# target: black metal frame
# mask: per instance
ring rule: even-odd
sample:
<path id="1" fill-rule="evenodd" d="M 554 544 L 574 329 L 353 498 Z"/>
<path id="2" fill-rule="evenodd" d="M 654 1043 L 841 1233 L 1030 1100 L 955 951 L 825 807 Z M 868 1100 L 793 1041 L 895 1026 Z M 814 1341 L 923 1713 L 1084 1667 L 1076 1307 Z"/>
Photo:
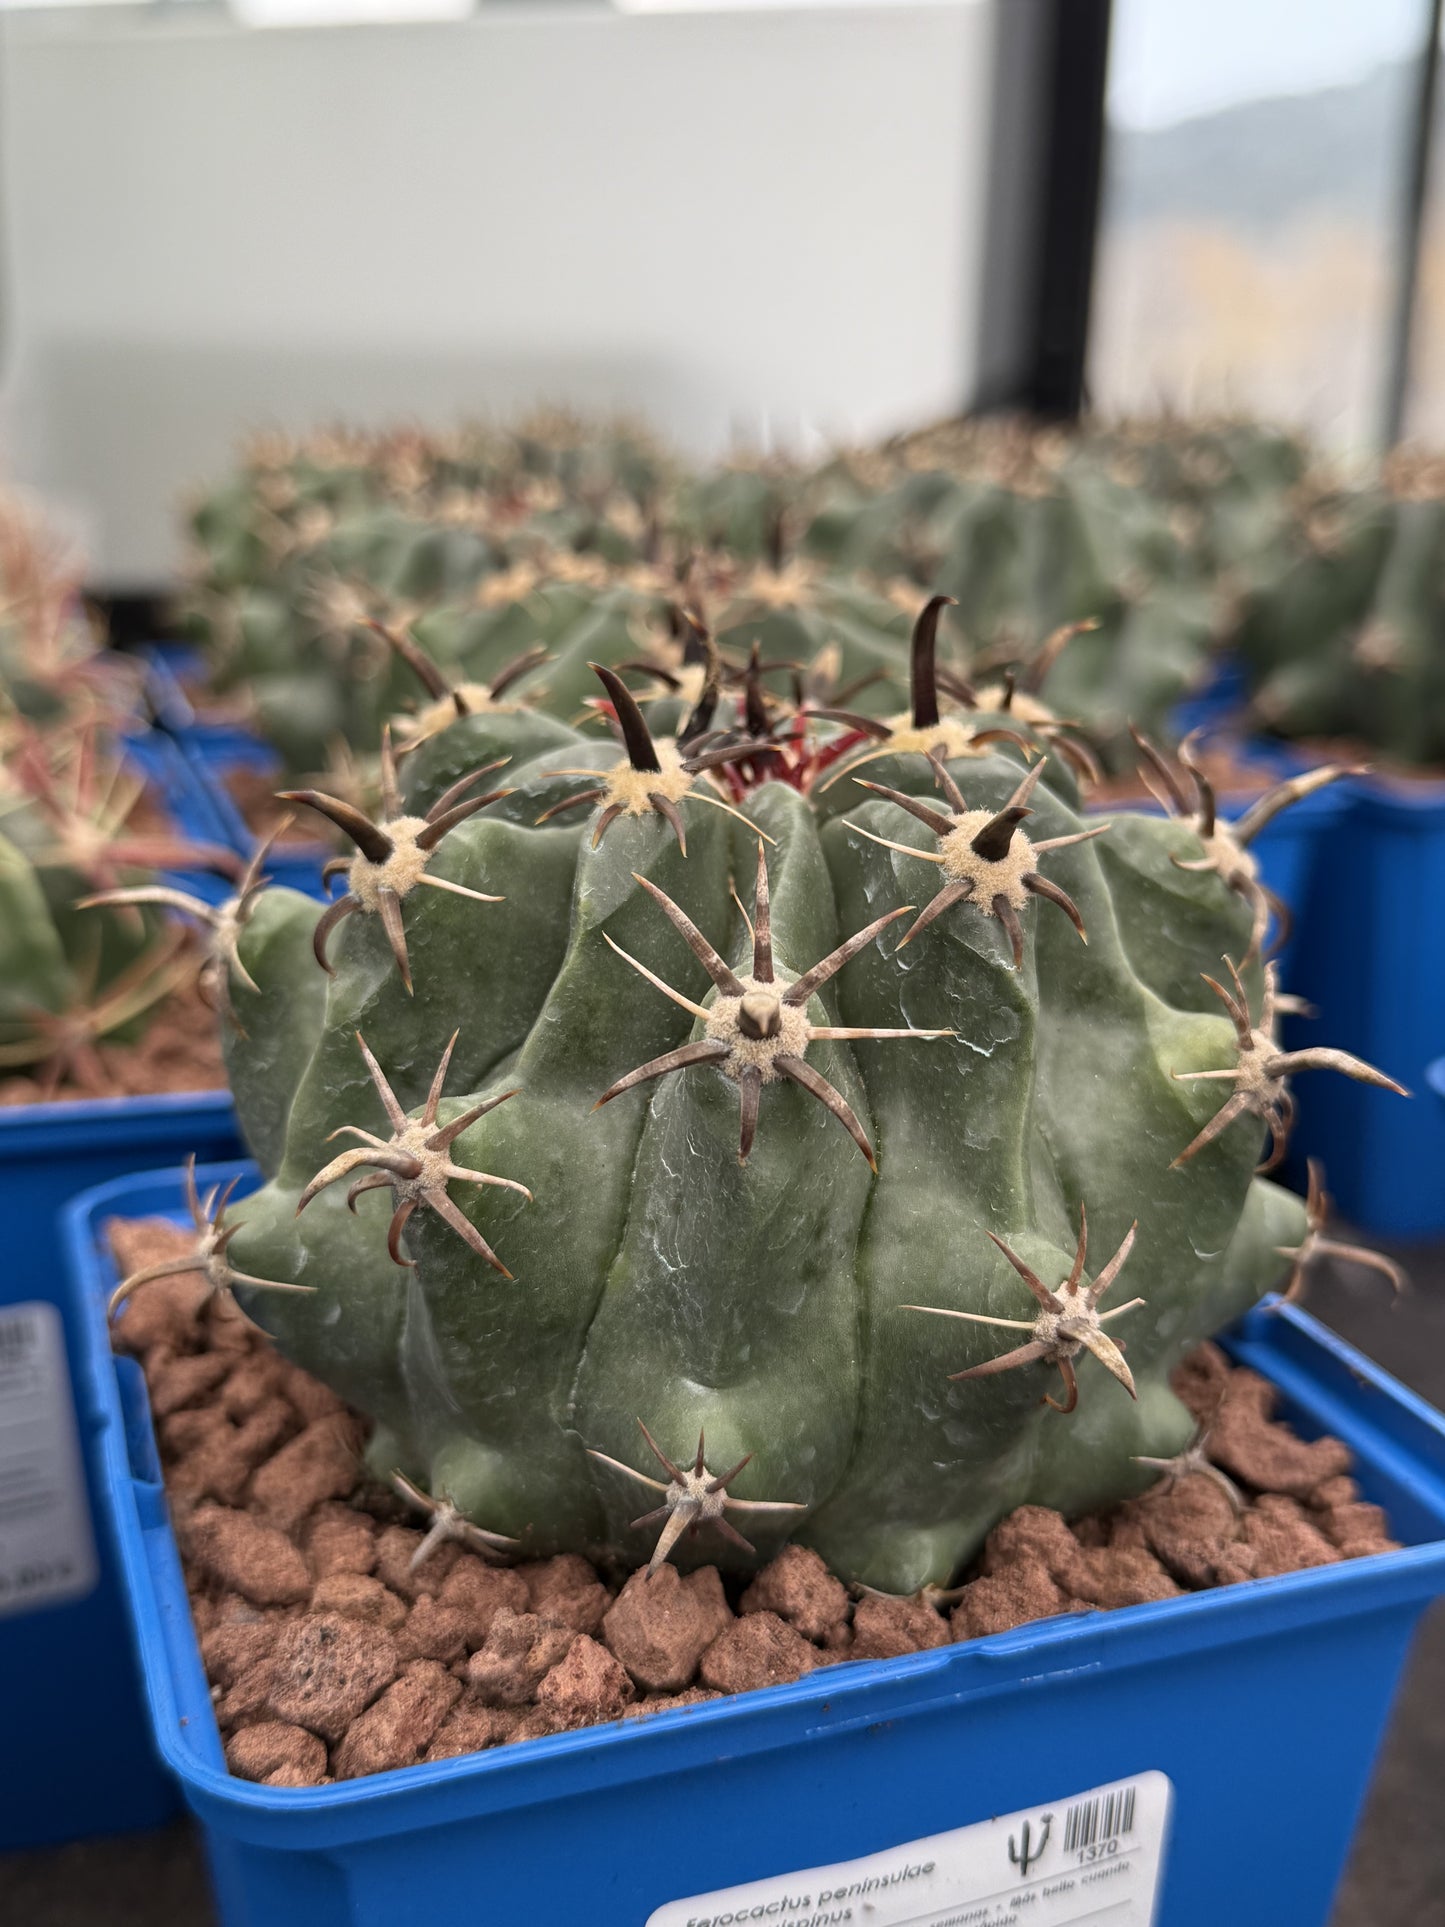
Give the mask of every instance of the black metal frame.
<path id="1" fill-rule="evenodd" d="M 1409 148 L 1403 173 L 1395 258 L 1395 283 L 1380 426 L 1382 448 L 1391 449 L 1401 438 L 1408 398 L 1418 297 L 1419 261 L 1430 182 L 1443 0 L 1430 0 L 1426 35 L 1417 59 Z"/>
<path id="2" fill-rule="evenodd" d="M 984 293 L 973 409 L 1020 409 L 1046 419 L 1074 420 L 1087 404 L 1087 354 L 1107 137 L 1106 92 L 1112 0 L 1001 0 L 997 10 Z M 1429 193 L 1445 0 L 1428 0 L 1426 30 L 1417 59 L 1394 249 L 1394 284 L 1379 428 L 1380 445 L 1386 450 L 1400 441 L 1407 411 L 1417 317 L 1420 250 Z"/>
<path id="3" fill-rule="evenodd" d="M 1085 405 L 1087 348 L 1106 135 L 1106 88 L 1112 0 L 1004 0 L 997 6 L 989 217 L 975 408 L 1021 408 L 1044 418 L 1073 419 Z"/>
<path id="4" fill-rule="evenodd" d="M 111 647 L 123 650 L 133 650 L 151 642 L 180 640 L 184 637 L 179 626 L 173 596 L 170 591 L 142 592 L 112 592 L 88 589 L 86 599 L 96 615 Z"/>

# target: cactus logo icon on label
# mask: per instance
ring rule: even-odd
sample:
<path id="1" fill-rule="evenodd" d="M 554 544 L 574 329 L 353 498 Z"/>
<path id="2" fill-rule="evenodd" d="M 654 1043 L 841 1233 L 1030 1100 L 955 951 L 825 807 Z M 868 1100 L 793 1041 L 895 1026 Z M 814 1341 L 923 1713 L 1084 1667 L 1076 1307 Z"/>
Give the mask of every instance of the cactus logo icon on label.
<path id="1" fill-rule="evenodd" d="M 824 1927 L 825 1923 L 867 1923 L 867 1927 L 1008 1927 L 1025 1916 L 1033 1927 L 1078 1927 L 1107 1919 L 1110 1927 L 1151 1927 L 1157 1907 L 1173 1796 L 1172 1782 L 1160 1771 L 1147 1771 L 1121 1782 L 1081 1792 L 1045 1807 L 1023 1810 L 912 1841 L 849 1862 L 791 1872 L 667 1904 L 651 1915 L 646 1927 L 738 1927 L 750 1921 L 771 1927 Z"/>

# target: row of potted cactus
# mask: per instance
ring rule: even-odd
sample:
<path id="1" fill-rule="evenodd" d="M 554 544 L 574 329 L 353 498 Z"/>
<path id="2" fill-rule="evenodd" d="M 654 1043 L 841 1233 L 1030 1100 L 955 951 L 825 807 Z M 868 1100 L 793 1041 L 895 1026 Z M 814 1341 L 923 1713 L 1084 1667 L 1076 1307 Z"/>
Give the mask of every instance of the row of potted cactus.
<path id="1" fill-rule="evenodd" d="M 1194 1470 L 1196 1420 L 1169 1385 L 1185 1352 L 1307 1267 L 1322 1248 L 1321 1210 L 1262 1176 L 1285 1155 L 1300 1072 L 1399 1091 L 1389 1072 L 1337 1047 L 1280 1042 L 1279 911 L 1250 847 L 1288 808 L 1340 788 L 1341 765 L 1278 774 L 1231 824 L 1197 745 L 1157 746 L 1150 733 L 1206 663 L 1212 631 L 1196 551 L 1234 539 L 1224 507 L 1202 534 L 1183 501 L 1128 477 L 1147 437 L 1071 445 L 954 430 L 798 476 L 764 468 L 686 478 L 636 436 L 548 424 L 516 434 L 267 445 L 193 519 L 206 564 L 191 593 L 223 694 L 249 692 L 286 771 L 284 802 L 345 840 L 310 891 L 268 885 L 265 841 L 233 852 L 221 889 L 196 881 L 209 850 L 127 844 L 112 821 L 74 893 L 136 945 L 183 922 L 212 1003 L 245 1143 L 259 1166 L 215 1170 L 183 1251 L 122 1280 L 104 1245 L 107 1214 L 183 1205 L 180 1180 L 114 1185 L 70 1212 L 71 1328 L 108 1534 L 131 1598 L 160 1748 L 209 1828 L 232 1918 L 407 1919 L 415 1827 L 433 1844 L 427 1908 L 474 1885 L 483 1837 L 506 1914 L 745 1918 L 720 1890 L 775 1874 L 846 1892 L 835 1863 L 1017 1810 L 1025 1864 L 1046 1803 L 1119 1795 L 1175 1802 L 1164 1919 L 1202 1921 L 1239 1890 L 1204 1850 L 1225 1814 L 1247 1844 L 1260 1825 L 1221 1773 L 1230 1721 L 1248 1720 L 1257 1656 L 1293 1648 L 1289 1685 L 1259 1699 L 1285 1731 L 1300 1724 L 1328 1627 L 1380 1685 L 1358 1717 L 1367 1756 L 1415 1613 L 1436 1582 L 1445 1512 L 1440 1425 L 1294 1313 L 1257 1315 L 1230 1342 L 1280 1383 L 1304 1429 L 1336 1429 L 1411 1546 L 1363 1562 L 1086 1621 L 1062 1620 L 619 1726 L 566 1732 L 375 1782 L 250 1787 L 222 1770 L 136 1385 L 101 1353 L 103 1285 L 115 1287 L 119 1331 L 161 1278 L 194 1270 L 366 1419 L 370 1470 L 477 1557 L 754 1571 L 785 1544 L 809 1548 L 863 1593 L 926 1600 L 955 1584 L 996 1522 L 1022 1505 L 1085 1513 Z M 620 1835 L 671 1773 L 713 1821 L 686 1861 L 624 1872 Z M 1323 1908 L 1362 1773 L 1334 1765 L 1280 1891 Z M 1161 810 L 1095 807 L 1099 783 L 1129 746 Z M 1031 1680 L 1067 1752 L 1038 1776 Z M 165 739 L 192 775 L 208 769 L 205 723 Z M 567 1864 L 542 1866 L 563 1798 L 577 1817 Z M 197 1111 L 192 1152 L 225 1158 L 220 1114 Z M 1168 1718 L 1143 1710 L 1164 1662 L 1178 1673 Z M 1242 435 L 1250 462 L 1288 464 L 1292 445 Z M 1202 488 L 1171 430 L 1153 451 Z M 966 1762 L 967 1797 L 942 1793 L 947 1759 Z M 782 1818 L 790 1775 L 820 1795 Z M 917 535 L 947 525 L 946 568 Z M 42 1052 L 56 1084 L 78 1059 Z"/>
<path id="2" fill-rule="evenodd" d="M 7 1489 L 16 1499 L 0 1538 L 0 1687 L 7 1707 L 6 1726 L 33 1769 L 12 1777 L 0 1830 L 0 1845 L 17 1846 L 160 1822 L 176 1808 L 175 1790 L 144 1740 L 144 1713 L 125 1625 L 115 1554 L 100 1527 L 102 1472 L 65 1361 L 77 1370 L 86 1339 L 79 1309 L 63 1288 L 59 1211 L 78 1189 L 184 1155 L 235 1156 L 241 1147 L 217 1049 L 190 1082 L 218 1087 L 159 1093 L 145 1088 L 159 1067 L 135 1050 L 145 1031 L 164 1032 L 201 959 L 160 908 L 93 904 L 95 896 L 174 872 L 174 882 L 224 891 L 240 863 L 233 851 L 184 836 L 175 807 L 182 796 L 197 805 L 205 791 L 176 746 L 145 728 L 138 666 L 109 651 L 81 596 L 81 561 L 58 542 L 36 505 L 9 494 L 0 500 L 0 1063 L 0 1199 L 7 1227 L 5 1264 L 0 1270 L 0 1332 L 6 1341 Z M 75 1684 L 57 1685 L 57 1667 L 73 1654 L 87 1655 L 89 1739 L 84 1770 L 74 1771 L 74 1729 L 83 1697 Z"/>
<path id="3" fill-rule="evenodd" d="M 927 593 L 955 597 L 942 669 L 944 706 L 961 712 L 1002 701 L 1023 724 L 1064 717 L 1084 731 L 1047 725 L 1062 754 L 1128 777 L 1138 763 L 1130 725 L 1162 740 L 1192 716 L 1222 750 L 1225 810 L 1238 816 L 1275 774 L 1340 762 L 1352 775 L 1269 825 L 1255 854 L 1308 936 L 1289 958 L 1300 994 L 1328 1013 L 1341 1041 L 1415 1089 L 1444 1043 L 1431 966 L 1445 886 L 1445 783 L 1432 764 L 1439 691 L 1438 464 L 1402 455 L 1374 476 L 1343 477 L 1298 440 L 1246 422 L 1124 424 L 1066 435 L 1005 421 L 946 425 L 806 468 L 751 462 L 698 478 L 625 428 L 589 437 L 577 424 L 549 418 L 512 437 L 484 431 L 258 442 L 235 478 L 195 506 L 187 611 L 218 692 L 249 691 L 249 714 L 271 741 L 276 769 L 354 787 L 358 744 L 374 752 L 383 716 L 418 699 L 416 678 L 374 625 L 416 638 L 445 679 L 488 693 L 495 683 L 569 721 L 590 698 L 589 658 L 616 663 L 669 727 L 701 686 L 701 645 L 668 612 L 687 606 L 707 624 L 734 679 L 758 644 L 757 705 L 787 701 L 806 662 L 810 703 L 884 722 L 902 706 L 907 621 Z M 1330 1165 L 1349 1215 L 1379 1234 L 1425 1236 L 1444 1224 L 1433 1177 L 1445 1155 L 1445 1115 L 1402 1113 L 1365 1088 L 1330 1093 L 1304 1119 L 1297 1149 Z M 241 756 L 233 733 L 200 731 L 191 742 L 212 763 Z M 1288 1039 L 1303 1047 L 1310 1033 L 1290 1018 Z"/>

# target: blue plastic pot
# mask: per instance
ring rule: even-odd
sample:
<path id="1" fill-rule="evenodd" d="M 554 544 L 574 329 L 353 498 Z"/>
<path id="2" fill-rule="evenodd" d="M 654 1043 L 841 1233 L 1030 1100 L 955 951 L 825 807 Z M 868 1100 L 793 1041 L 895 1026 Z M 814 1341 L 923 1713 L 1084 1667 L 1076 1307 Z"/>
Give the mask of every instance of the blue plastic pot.
<path id="1" fill-rule="evenodd" d="M 250 762 L 263 757 L 269 767 L 275 764 L 275 757 L 258 734 L 245 723 L 202 714 L 194 706 L 183 679 L 203 680 L 207 664 L 201 651 L 187 644 L 152 642 L 137 652 L 145 667 L 145 691 L 150 710 L 161 730 L 193 754 L 198 763 Z"/>
<path id="2" fill-rule="evenodd" d="M 1169 1776 L 1175 1796 L 1157 1927 L 1214 1927 L 1226 1920 L 1323 1927 L 1413 1627 L 1426 1601 L 1445 1588 L 1445 1421 L 1293 1307 L 1250 1316 L 1229 1336 L 1230 1351 L 1279 1385 L 1290 1417 L 1307 1436 L 1329 1431 L 1351 1444 L 1364 1491 L 1388 1508 L 1402 1551 L 1110 1614 L 1077 1614 L 906 1659 L 825 1669 L 792 1686 L 320 1789 L 272 1790 L 228 1776 L 189 1612 L 138 1365 L 110 1355 L 102 1305 L 114 1276 L 99 1231 L 110 1215 L 178 1211 L 179 1178 L 164 1173 L 110 1184 L 73 1202 L 66 1221 L 70 1276 L 85 1333 L 85 1398 L 105 1464 L 107 1524 L 118 1547 L 158 1745 L 204 1829 L 224 1927 L 428 1927 L 438 1919 L 641 1927 L 658 1907 L 743 1881 L 815 1869 L 1155 1770 Z"/>
<path id="3" fill-rule="evenodd" d="M 0 1851 L 161 1824 L 175 1811 L 178 1797 L 153 1748 L 128 1634 L 114 1549 L 98 1525 L 105 1476 L 89 1400 L 76 1392 L 76 1367 L 93 1340 L 64 1281 L 60 1210 L 75 1191 L 194 1151 L 203 1159 L 235 1157 L 241 1148 L 228 1092 L 0 1108 L 0 1221 L 5 1225 L 5 1258 L 0 1270 L 0 1321 L 9 1307 L 57 1307 L 71 1371 L 50 1388 L 65 1430 L 77 1429 L 85 1484 L 80 1508 L 93 1557 L 87 1573 L 95 1582 L 85 1594 L 29 1608 L 16 1599 L 0 1610 L 0 1722 L 6 1749 L 5 1798 L 0 1803 Z"/>
<path id="4" fill-rule="evenodd" d="M 211 787 L 175 742 L 159 728 L 128 734 L 123 743 L 124 761 L 143 777 L 174 832 L 191 841 L 239 854 L 234 838 L 213 800 Z M 164 880 L 208 902 L 219 902 L 233 892 L 233 881 L 207 870 L 181 870 L 165 873 Z"/>
<path id="5" fill-rule="evenodd" d="M 1258 864 L 1260 880 L 1289 907 L 1294 917 L 1294 933 L 1303 931 L 1310 905 L 1333 868 L 1340 835 L 1353 810 L 1354 800 L 1346 784 L 1337 784 L 1304 797 L 1271 819 L 1249 847 Z M 1300 966 L 1300 935 L 1293 934 L 1278 948 L 1277 959 L 1283 985 L 1297 992 Z M 1232 800 L 1226 802 L 1226 814 L 1232 818 L 1243 813 L 1246 803 Z"/>
<path id="6" fill-rule="evenodd" d="M 1293 1047 L 1317 1041 L 1359 1054 L 1418 1094 L 1413 1102 L 1335 1075 L 1315 1074 L 1303 1084 L 1292 1156 L 1321 1158 L 1342 1215 L 1370 1233 L 1405 1240 L 1445 1233 L 1445 1111 L 1424 1096 L 1428 1066 L 1445 1048 L 1445 782 L 1405 785 L 1368 777 L 1342 784 L 1352 804 L 1309 893 L 1297 940 L 1290 986 L 1319 1008 L 1319 1021 L 1289 1020 L 1285 1040 Z"/>
<path id="7" fill-rule="evenodd" d="M 1172 734 L 1178 740 L 1196 730 L 1219 731 L 1237 734 L 1237 724 L 1247 707 L 1249 696 L 1248 679 L 1242 662 L 1237 656 L 1227 654 L 1213 658 L 1202 683 L 1176 704 L 1170 719 Z"/>
<path id="8" fill-rule="evenodd" d="M 281 783 L 284 777 L 277 754 L 254 732 L 238 724 L 207 721 L 197 715 L 180 678 L 204 666 L 200 652 L 182 645 L 152 644 L 139 652 L 146 665 L 146 690 L 151 709 L 185 767 L 181 784 L 189 808 L 198 809 L 208 826 L 207 836 L 249 860 L 258 843 L 226 788 L 226 777 L 240 769 L 257 770 Z M 265 870 L 274 883 L 319 896 L 325 895 L 319 874 L 332 849 L 318 840 L 314 845 L 289 845 L 270 854 Z"/>
<path id="9" fill-rule="evenodd" d="M 136 653 L 144 666 L 144 688 L 150 711 L 162 729 L 177 737 L 192 731 L 204 733 L 212 729 L 230 727 L 212 723 L 198 714 L 184 685 L 184 678 L 201 678 L 205 673 L 205 658 L 200 650 L 189 644 L 160 642 L 143 645 Z"/>
<path id="10" fill-rule="evenodd" d="M 126 738 L 125 759 L 144 776 L 175 830 L 193 841 L 220 847 L 247 861 L 258 843 L 225 788 L 225 774 L 239 768 L 255 768 L 282 780 L 279 762 L 269 747 L 247 732 L 227 725 L 209 725 L 173 736 L 158 728 Z M 320 842 L 272 851 L 265 870 L 272 882 L 319 896 L 324 894 L 319 872 L 332 850 Z M 219 901 L 233 890 L 232 882 L 209 873 L 184 871 L 167 879 L 208 901 Z"/>
<path id="11" fill-rule="evenodd" d="M 226 787 L 226 777 L 239 770 L 256 770 L 281 787 L 285 780 L 280 760 L 267 744 L 245 731 L 212 726 L 203 734 L 188 732 L 180 739 L 182 751 L 194 776 L 206 791 L 208 802 L 227 845 L 249 860 L 259 841 L 242 816 Z M 273 883 L 319 897 L 326 895 L 321 878 L 322 866 L 335 851 L 319 840 L 313 844 L 290 844 L 273 848 L 266 860 L 266 873 Z"/>

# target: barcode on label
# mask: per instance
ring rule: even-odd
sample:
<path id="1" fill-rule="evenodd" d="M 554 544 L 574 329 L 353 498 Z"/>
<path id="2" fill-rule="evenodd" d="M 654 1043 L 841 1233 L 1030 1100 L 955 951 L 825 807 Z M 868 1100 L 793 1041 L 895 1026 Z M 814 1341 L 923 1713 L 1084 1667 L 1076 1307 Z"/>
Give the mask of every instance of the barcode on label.
<path id="1" fill-rule="evenodd" d="M 39 1300 L 0 1309 L 0 1619 L 88 1593 L 96 1583 L 97 1566 L 61 1316 L 55 1304 Z"/>
<path id="2" fill-rule="evenodd" d="M 1066 1813 L 1064 1851 L 1070 1852 L 1096 1845 L 1133 1831 L 1136 1789 L 1131 1786 L 1100 1795 L 1070 1807 Z"/>
<path id="3" fill-rule="evenodd" d="M 0 1320 L 0 1358 L 22 1356 L 35 1349 L 37 1342 L 37 1329 L 30 1319 L 22 1315 L 16 1315 Z"/>

